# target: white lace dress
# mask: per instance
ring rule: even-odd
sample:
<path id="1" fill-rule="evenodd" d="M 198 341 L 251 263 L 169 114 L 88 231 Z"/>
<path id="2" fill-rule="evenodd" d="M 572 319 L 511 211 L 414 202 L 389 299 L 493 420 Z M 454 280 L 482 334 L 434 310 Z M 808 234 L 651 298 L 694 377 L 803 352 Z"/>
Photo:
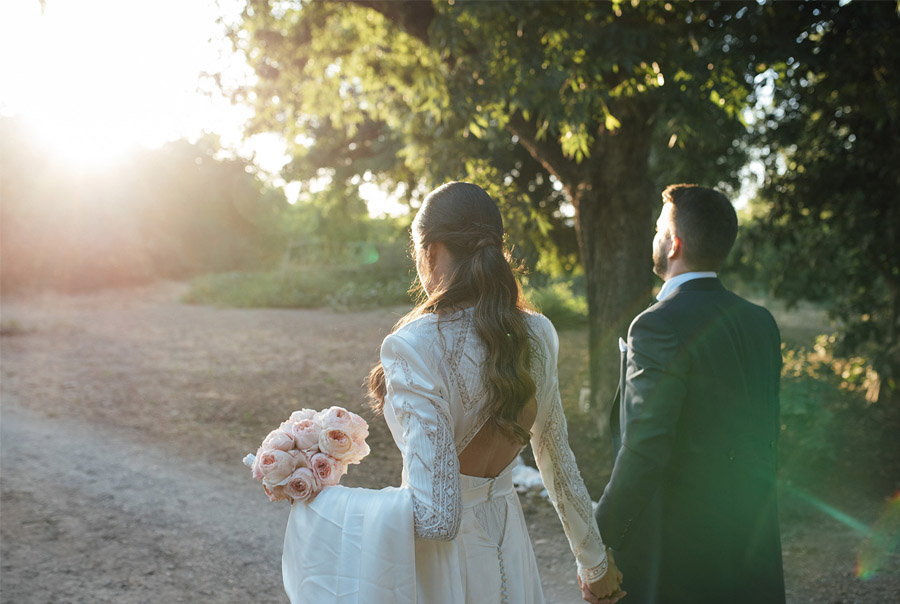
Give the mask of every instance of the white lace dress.
<path id="1" fill-rule="evenodd" d="M 517 494 L 513 487 L 510 466 L 493 479 L 460 475 L 458 455 L 486 423 L 481 367 L 485 354 L 472 325 L 471 309 L 445 316 L 425 315 L 385 338 L 381 351 L 387 386 L 384 416 L 403 457 L 402 488 L 353 494 L 364 489 L 331 488 L 324 491 L 311 506 L 293 505 L 286 535 L 283 568 L 286 589 L 292 602 L 417 602 L 421 604 L 470 604 L 487 603 L 536 604 L 544 602 L 538 569 Z M 606 552 L 593 517 L 590 500 L 568 443 L 565 418 L 559 395 L 557 371 L 558 339 L 551 322 L 540 314 L 527 316 L 534 340 L 534 376 L 538 408 L 531 443 L 537 465 L 550 498 L 559 515 L 582 577 L 592 582 L 606 573 Z M 379 517 L 386 523 L 380 528 L 397 538 L 375 537 L 371 531 L 361 531 L 361 537 L 348 538 L 346 528 L 310 539 L 309 526 L 345 524 L 345 505 L 355 509 L 355 517 L 363 519 L 373 511 L 373 493 L 380 503 L 394 497 L 397 515 L 387 519 L 384 506 L 379 507 Z M 322 554 L 314 548 L 312 559 L 307 544 L 343 539 L 353 552 L 368 551 L 367 557 L 336 550 L 325 554 L 326 558 L 364 557 L 357 570 L 345 570 L 324 582 L 320 575 L 310 580 L 310 559 L 321 562 Z M 412 531 L 404 525 L 404 497 L 411 499 Z M 330 584 L 329 591 L 311 596 L 310 585 Z M 397 574 L 410 573 L 409 584 L 398 585 Z M 340 509 L 341 520 L 325 517 Z M 411 540 L 414 557 L 405 552 Z M 380 586 L 389 575 L 391 586 Z"/>

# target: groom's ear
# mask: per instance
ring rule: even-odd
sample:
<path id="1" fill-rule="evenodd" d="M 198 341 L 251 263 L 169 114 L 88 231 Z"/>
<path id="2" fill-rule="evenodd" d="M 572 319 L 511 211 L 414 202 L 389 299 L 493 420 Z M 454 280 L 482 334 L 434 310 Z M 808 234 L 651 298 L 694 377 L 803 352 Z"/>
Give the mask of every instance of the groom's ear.
<path id="1" fill-rule="evenodd" d="M 683 243 L 680 237 L 676 236 L 673 236 L 671 245 L 670 245 L 667 257 L 671 260 L 676 259 L 682 256 L 683 250 Z"/>

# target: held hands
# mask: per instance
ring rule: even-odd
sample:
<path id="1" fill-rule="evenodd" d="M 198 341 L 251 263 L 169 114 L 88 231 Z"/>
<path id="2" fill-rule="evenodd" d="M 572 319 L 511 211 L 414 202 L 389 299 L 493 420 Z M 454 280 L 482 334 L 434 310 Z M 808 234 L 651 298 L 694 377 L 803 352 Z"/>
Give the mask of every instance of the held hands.
<path id="1" fill-rule="evenodd" d="M 578 583 L 582 591 L 583 600 L 593 604 L 614 604 L 626 595 L 626 592 L 622 591 L 620 587 L 623 578 L 622 574 L 618 569 L 615 564 L 611 551 L 607 548 L 608 568 L 606 574 L 599 580 L 593 583 L 588 584 L 583 582 L 580 576 L 578 578 Z"/>

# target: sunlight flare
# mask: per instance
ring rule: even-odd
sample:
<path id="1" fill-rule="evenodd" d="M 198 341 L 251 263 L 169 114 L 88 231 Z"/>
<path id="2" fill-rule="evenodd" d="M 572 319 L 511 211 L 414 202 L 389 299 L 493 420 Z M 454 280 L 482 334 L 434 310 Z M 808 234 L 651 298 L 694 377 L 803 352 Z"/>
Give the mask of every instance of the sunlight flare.
<path id="1" fill-rule="evenodd" d="M 864 538 L 859 548 L 855 569 L 855 576 L 862 580 L 868 580 L 874 577 L 883 567 L 890 557 L 894 555 L 900 542 L 900 490 L 888 499 L 882 512 L 875 524 L 871 527 L 850 515 L 799 489 L 788 485 L 782 485 L 786 491 L 850 529 Z"/>
<path id="2" fill-rule="evenodd" d="M 873 578 L 884 566 L 891 556 L 895 556 L 900 542 L 900 491 L 897 491 L 887 502 L 869 537 L 861 546 L 856 567 L 856 577 L 865 580 Z"/>
<path id="3" fill-rule="evenodd" d="M 239 142 L 249 110 L 235 107 L 203 81 L 202 73 L 220 71 L 237 80 L 249 76 L 249 67 L 235 60 L 216 18 L 239 9 L 236 2 L 157 0 L 90 0 L 78 3 L 48 0 L 44 6 L 32 0 L 13 0 L 3 6 L 0 31 L 0 115 L 20 117 L 44 148 L 76 167 L 104 167 L 134 146 L 157 146 L 171 139 L 198 137 L 203 131 L 215 131 L 234 143 Z"/>

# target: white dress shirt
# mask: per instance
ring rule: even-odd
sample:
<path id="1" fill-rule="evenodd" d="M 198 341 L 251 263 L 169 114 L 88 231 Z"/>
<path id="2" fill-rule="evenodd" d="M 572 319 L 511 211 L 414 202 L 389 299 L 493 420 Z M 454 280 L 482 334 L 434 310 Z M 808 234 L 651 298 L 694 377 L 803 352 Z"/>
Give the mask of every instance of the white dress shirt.
<path id="1" fill-rule="evenodd" d="M 682 284 L 691 280 L 703 278 L 717 278 L 717 273 L 712 271 L 704 272 L 688 272 L 677 275 L 666 281 L 655 298 L 660 301 L 668 298 L 675 289 Z"/>

